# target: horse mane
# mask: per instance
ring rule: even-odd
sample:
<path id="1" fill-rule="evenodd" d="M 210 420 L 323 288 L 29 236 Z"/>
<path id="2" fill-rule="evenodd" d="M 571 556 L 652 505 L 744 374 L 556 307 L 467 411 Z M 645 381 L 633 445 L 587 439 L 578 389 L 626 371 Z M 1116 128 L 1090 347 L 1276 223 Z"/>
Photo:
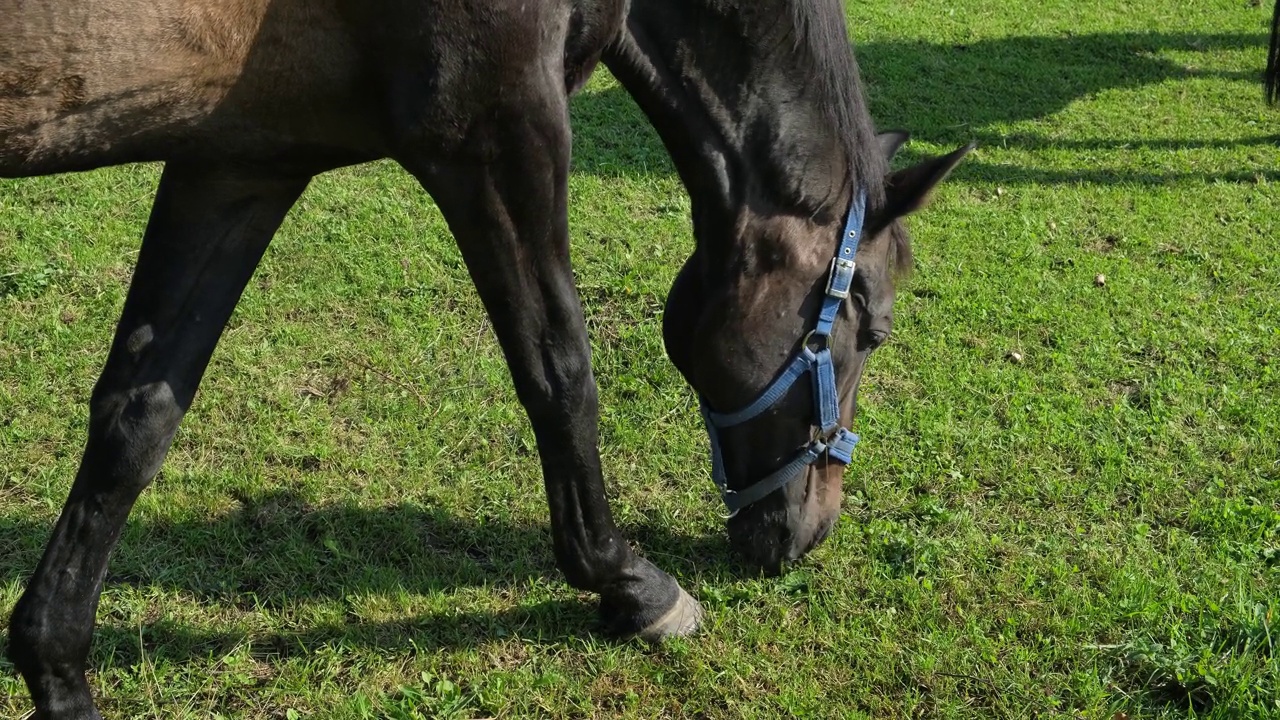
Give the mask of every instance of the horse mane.
<path id="1" fill-rule="evenodd" d="M 887 162 L 880 151 L 874 124 L 867 105 L 858 67 L 848 32 L 843 0 L 786 0 L 796 29 L 799 48 L 808 59 L 827 113 L 837 129 L 848 161 L 853 185 L 867 192 L 868 211 L 872 212 L 883 206 Z M 896 229 L 891 235 L 890 259 L 895 272 L 902 274 L 910 270 L 912 259 L 909 235 Z"/>

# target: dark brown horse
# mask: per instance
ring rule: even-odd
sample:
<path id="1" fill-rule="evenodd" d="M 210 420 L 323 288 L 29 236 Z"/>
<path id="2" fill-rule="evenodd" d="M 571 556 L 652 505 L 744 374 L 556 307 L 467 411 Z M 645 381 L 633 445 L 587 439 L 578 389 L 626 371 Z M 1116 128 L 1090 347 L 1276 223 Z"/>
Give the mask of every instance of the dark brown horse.
<path id="1" fill-rule="evenodd" d="M 736 510 L 728 526 L 735 547 L 768 570 L 803 554 L 827 536 L 838 514 L 859 382 L 867 356 L 890 334 L 894 271 L 909 267 L 909 244 L 899 219 L 919 206 L 968 149 L 890 175 L 886 167 L 904 134 L 875 135 L 866 107 L 839 0 L 248 0 L 0 0 L 0 176 L 19 177 L 161 160 L 165 166 L 115 340 L 92 396 L 90 426 L 82 463 L 44 555 L 11 616 L 9 652 L 44 718 L 97 718 L 83 673 L 107 561 L 135 500 L 156 474 L 238 298 L 286 213 L 316 173 L 389 156 L 415 176 L 445 214 L 493 324 L 537 437 L 559 566 L 571 585 L 600 594 L 602 619 L 612 631 L 655 639 L 694 631 L 702 611 L 671 577 L 632 552 L 614 524 L 603 489 L 597 445 L 597 399 L 585 326 L 570 267 L 566 209 L 570 148 L 567 102 L 602 56 L 659 131 L 691 196 L 697 245 L 669 295 L 664 331 L 670 358 L 701 396 L 710 419 L 745 406 L 767 386 L 776 389 L 749 419 L 711 423 L 725 497 Z M 814 380 L 778 385 L 786 366 Z"/>
<path id="2" fill-rule="evenodd" d="M 1265 74 L 1265 89 L 1267 100 L 1273 104 L 1280 102 L 1280 0 L 1277 0 L 1273 9 L 1273 13 L 1267 63 Z"/>

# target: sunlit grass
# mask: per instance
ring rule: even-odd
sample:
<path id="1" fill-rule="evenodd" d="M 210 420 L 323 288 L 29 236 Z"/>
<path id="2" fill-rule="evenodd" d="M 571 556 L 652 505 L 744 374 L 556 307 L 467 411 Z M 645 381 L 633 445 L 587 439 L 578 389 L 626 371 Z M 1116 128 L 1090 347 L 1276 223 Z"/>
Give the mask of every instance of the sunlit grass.
<path id="1" fill-rule="evenodd" d="M 748 578 L 731 560 L 722 533 L 693 398 L 663 353 L 659 323 L 666 291 L 691 246 L 689 203 L 652 130 L 604 72 L 575 101 L 571 223 L 575 266 L 593 338 L 608 489 L 629 538 L 697 595 L 710 612 L 704 633 L 654 650 L 594 635 L 592 599 L 569 589 L 554 569 L 535 447 L 494 338 L 440 214 L 405 173 L 385 162 L 320 177 L 289 218 L 238 309 L 158 482 L 142 497 L 116 554 L 101 607 L 90 680 L 110 718 L 548 716 L 1147 717 L 1280 717 L 1280 376 L 1279 113 L 1260 104 L 1266 8 L 1226 0 L 1192 3 L 874 2 L 848 6 L 878 125 L 913 131 L 905 163 L 977 138 L 983 144 L 913 225 L 918 267 L 900 291 L 894 339 L 875 357 L 863 386 L 859 453 L 848 474 L 845 516 L 829 543 L 781 579 Z M 6 616 L 36 562 L 79 460 L 90 392 L 118 314 L 159 170 L 134 167 L 0 184 L 0 612 Z M 30 706 L 13 668 L 0 660 L 0 717 L 20 717 Z"/>

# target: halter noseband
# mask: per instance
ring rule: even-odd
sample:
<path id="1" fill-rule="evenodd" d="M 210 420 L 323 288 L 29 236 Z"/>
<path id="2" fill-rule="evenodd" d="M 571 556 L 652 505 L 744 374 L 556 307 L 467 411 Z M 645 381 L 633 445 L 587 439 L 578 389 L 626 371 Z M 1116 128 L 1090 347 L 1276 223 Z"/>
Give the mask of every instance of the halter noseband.
<path id="1" fill-rule="evenodd" d="M 836 376 L 828 341 L 840 307 L 849 296 L 855 273 L 855 259 L 863 227 L 866 204 L 866 192 L 859 192 L 851 205 L 838 248 L 831 264 L 821 309 L 816 325 L 806 336 L 800 348 L 781 374 L 746 408 L 732 413 L 719 413 L 711 410 L 705 398 L 700 399 L 701 411 L 710 440 L 713 479 L 731 516 L 740 510 L 760 500 L 794 480 L 810 465 L 824 455 L 847 465 L 859 437 L 840 424 Z M 798 451 L 787 464 L 741 491 L 729 489 L 717 430 L 735 426 L 757 417 L 778 402 L 804 373 L 811 373 L 813 388 L 813 405 L 817 418 L 811 425 L 819 430 L 818 436 Z"/>

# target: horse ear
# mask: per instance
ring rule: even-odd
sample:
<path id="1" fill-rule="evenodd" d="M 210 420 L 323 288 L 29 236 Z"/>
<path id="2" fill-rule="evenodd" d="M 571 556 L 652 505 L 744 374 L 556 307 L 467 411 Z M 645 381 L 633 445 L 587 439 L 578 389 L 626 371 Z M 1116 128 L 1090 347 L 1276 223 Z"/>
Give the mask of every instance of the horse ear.
<path id="1" fill-rule="evenodd" d="M 891 162 L 899 149 L 909 141 L 910 135 L 908 132 L 899 130 L 890 130 L 878 134 L 877 139 L 886 162 Z"/>
<path id="2" fill-rule="evenodd" d="M 917 211 L 928 204 L 931 191 L 944 180 L 966 155 L 977 146 L 972 142 L 946 155 L 929 159 L 910 167 L 889 174 L 886 182 L 887 214 L 891 217 L 901 217 Z"/>

